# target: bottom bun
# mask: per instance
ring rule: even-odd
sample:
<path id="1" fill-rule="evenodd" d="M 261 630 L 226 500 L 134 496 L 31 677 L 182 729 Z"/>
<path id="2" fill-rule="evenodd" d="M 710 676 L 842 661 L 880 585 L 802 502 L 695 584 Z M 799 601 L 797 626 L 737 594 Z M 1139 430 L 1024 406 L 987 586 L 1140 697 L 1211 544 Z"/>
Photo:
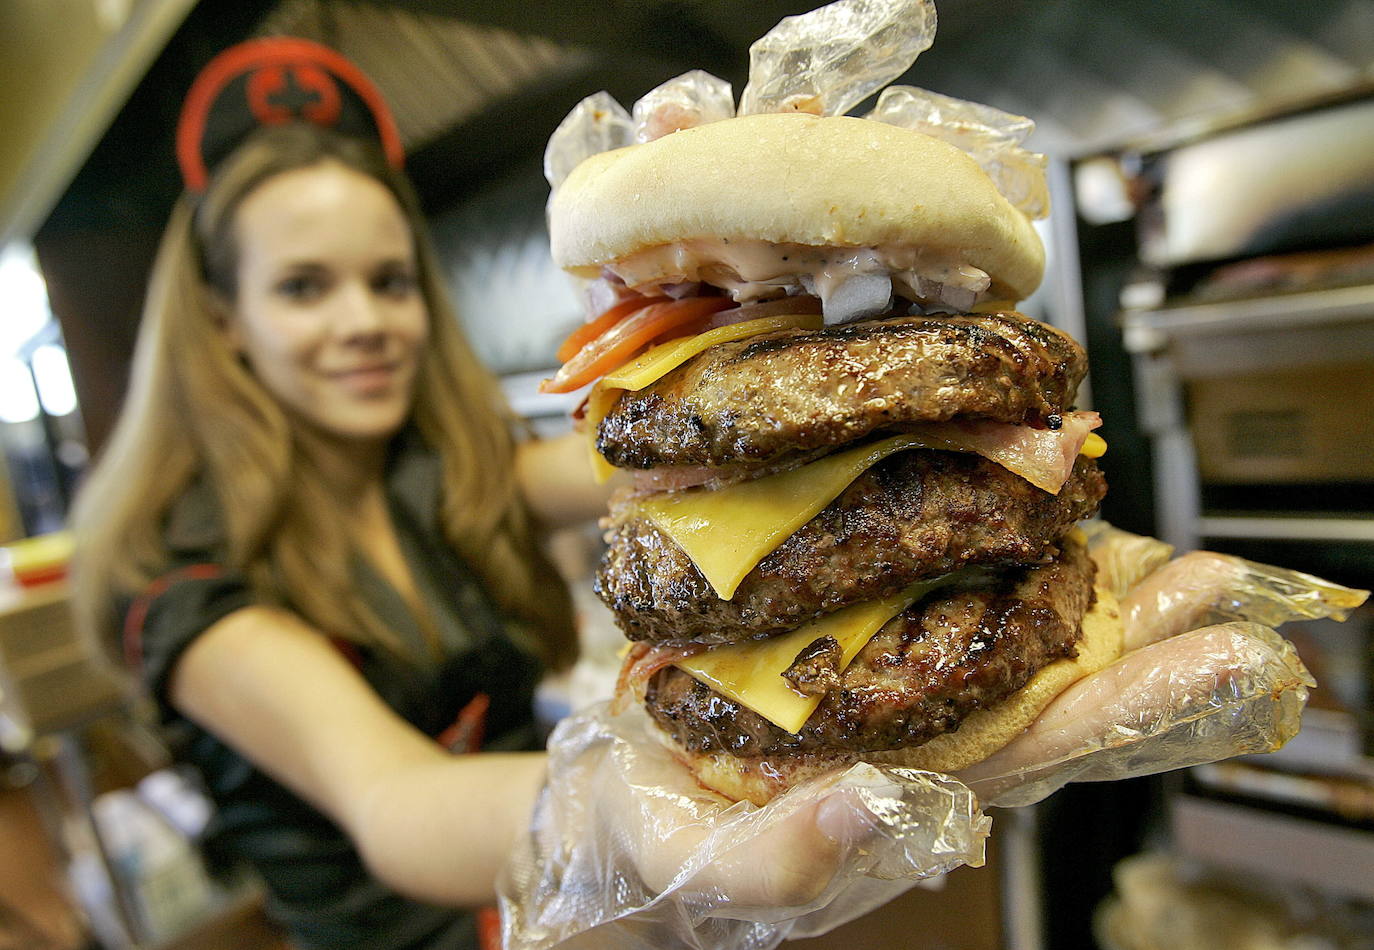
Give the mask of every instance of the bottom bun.
<path id="1" fill-rule="evenodd" d="M 1040 669 L 1024 686 L 994 706 L 971 713 L 956 730 L 910 748 L 868 753 L 814 753 L 741 757 L 722 752 L 694 754 L 681 749 L 664 733 L 663 739 L 703 786 L 733 800 L 748 800 L 759 806 L 804 780 L 862 761 L 883 765 L 947 773 L 966 768 L 995 753 L 1026 729 L 1060 693 L 1078 680 L 1105 667 L 1123 653 L 1124 637 L 1117 602 L 1111 593 L 1099 587 L 1093 608 L 1084 616 L 1076 657 L 1057 660 Z"/>

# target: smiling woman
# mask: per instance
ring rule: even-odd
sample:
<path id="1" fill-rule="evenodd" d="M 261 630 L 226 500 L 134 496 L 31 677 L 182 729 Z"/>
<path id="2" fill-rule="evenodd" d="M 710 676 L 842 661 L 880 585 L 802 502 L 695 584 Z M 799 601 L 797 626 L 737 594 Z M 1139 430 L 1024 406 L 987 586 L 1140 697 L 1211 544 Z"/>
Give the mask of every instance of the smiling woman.
<path id="1" fill-rule="evenodd" d="M 522 476 L 586 500 L 562 509 L 572 518 L 602 511 L 605 493 L 586 494 L 573 469 L 547 477 L 551 446 L 522 447 L 495 381 L 473 355 L 447 305 L 413 193 L 387 143 L 318 126 L 321 115 L 344 125 L 348 103 L 378 104 L 346 93 L 360 79 L 344 60 L 300 41 L 268 41 L 234 49 L 212 63 L 189 100 L 182 144 L 219 139 L 207 125 L 223 99 L 246 94 L 302 116 L 243 131 L 235 146 L 205 162 L 186 161 L 188 190 L 173 211 L 153 272 L 124 412 L 78 502 L 74 603 L 82 624 L 119 654 L 151 693 L 181 759 L 200 771 L 218 809 L 205 841 L 211 858 L 251 865 L 270 891 L 269 906 L 299 948 L 452 948 L 477 946 L 477 917 L 464 909 L 491 901 L 497 871 L 526 820 L 544 770 L 531 699 L 542 670 L 567 664 L 576 646 L 566 589 L 543 555 Z M 302 80 L 338 110 L 277 102 L 272 90 Z"/>

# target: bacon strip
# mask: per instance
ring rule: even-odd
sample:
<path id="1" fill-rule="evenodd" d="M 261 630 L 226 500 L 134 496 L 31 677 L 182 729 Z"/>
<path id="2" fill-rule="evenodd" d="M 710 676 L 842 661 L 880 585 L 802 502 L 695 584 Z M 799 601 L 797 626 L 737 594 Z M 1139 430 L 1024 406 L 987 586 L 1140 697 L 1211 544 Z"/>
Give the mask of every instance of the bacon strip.
<path id="1" fill-rule="evenodd" d="M 1002 466 L 1043 490 L 1057 495 L 1067 481 L 1089 433 L 1103 424 L 1097 412 L 1073 412 L 1063 415 L 1061 429 L 1053 430 L 981 420 L 958 420 L 912 427 L 909 431 L 926 439 L 928 448 L 976 453 Z M 681 490 L 702 485 L 718 487 L 752 477 L 763 477 L 772 472 L 759 473 L 744 465 L 726 466 L 664 466 L 632 473 L 636 494 Z"/>
<path id="2" fill-rule="evenodd" d="M 1063 414 L 1060 429 L 1040 429 L 1023 425 L 1013 425 L 982 420 L 956 420 L 924 426 L 915 431 L 950 443 L 953 448 L 978 454 L 1024 478 L 1034 486 L 1056 495 L 1067 480 L 1089 434 L 1103 423 L 1098 413 L 1080 411 Z"/>
<path id="3" fill-rule="evenodd" d="M 707 646 L 699 643 L 688 643 L 676 646 L 639 641 L 631 645 L 618 676 L 614 694 L 611 701 L 610 711 L 615 715 L 622 713 L 633 703 L 644 703 L 649 681 L 659 670 L 701 652 Z"/>

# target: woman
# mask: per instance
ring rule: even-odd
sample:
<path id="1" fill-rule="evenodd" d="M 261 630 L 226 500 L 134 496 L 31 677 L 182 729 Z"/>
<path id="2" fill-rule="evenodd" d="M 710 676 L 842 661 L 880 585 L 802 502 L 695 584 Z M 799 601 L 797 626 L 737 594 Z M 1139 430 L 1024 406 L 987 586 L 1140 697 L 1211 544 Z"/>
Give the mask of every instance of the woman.
<path id="1" fill-rule="evenodd" d="M 566 589 L 538 548 L 535 521 L 597 514 L 601 493 L 569 482 L 559 443 L 516 448 L 498 387 L 466 346 L 444 299 L 412 190 L 379 145 L 301 121 L 255 130 L 176 205 L 156 261 L 123 417 L 79 501 L 76 606 L 86 628 L 109 635 L 150 689 L 167 724 L 185 733 L 180 755 L 200 770 L 219 808 L 207 845 L 214 854 L 251 860 L 267 884 L 273 910 L 301 947 L 446 947 L 472 944 L 469 915 L 425 904 L 476 906 L 491 901 L 496 873 L 528 816 L 544 770 L 537 744 L 530 701 L 540 670 L 567 665 L 576 649 Z M 438 741 L 472 750 L 484 730 L 489 754 L 453 757 Z"/>

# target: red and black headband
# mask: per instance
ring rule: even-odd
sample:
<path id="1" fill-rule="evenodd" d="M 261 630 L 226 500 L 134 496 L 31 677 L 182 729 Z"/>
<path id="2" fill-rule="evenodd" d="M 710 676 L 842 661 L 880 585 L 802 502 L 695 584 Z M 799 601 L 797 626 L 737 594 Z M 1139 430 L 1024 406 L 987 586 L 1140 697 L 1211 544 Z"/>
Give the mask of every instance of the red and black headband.
<path id="1" fill-rule="evenodd" d="M 334 129 L 344 134 L 378 141 L 389 163 L 399 170 L 405 157 L 393 117 L 376 87 L 358 67 L 335 51 L 311 41 L 289 37 L 274 37 L 243 42 L 220 53 L 203 69 L 191 87 L 181 113 L 177 131 L 177 155 L 185 185 L 192 193 L 204 190 L 211 170 L 256 128 L 299 121 Z"/>

